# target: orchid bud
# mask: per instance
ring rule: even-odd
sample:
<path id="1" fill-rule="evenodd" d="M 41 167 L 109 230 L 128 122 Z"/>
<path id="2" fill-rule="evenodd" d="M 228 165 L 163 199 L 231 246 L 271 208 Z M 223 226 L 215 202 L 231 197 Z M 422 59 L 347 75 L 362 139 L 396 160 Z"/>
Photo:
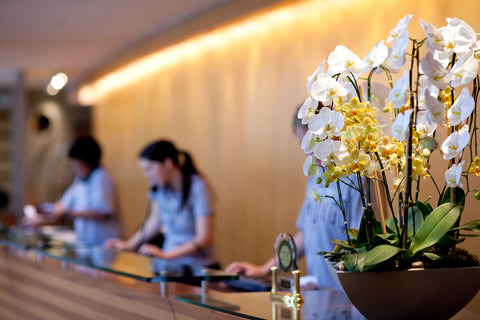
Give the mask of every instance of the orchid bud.
<path id="1" fill-rule="evenodd" d="M 435 150 L 438 146 L 438 144 L 436 140 L 432 137 L 428 136 L 420 140 L 420 144 L 423 149 L 427 149 L 431 152 Z"/>
<path id="2" fill-rule="evenodd" d="M 475 192 L 474 197 L 475 199 L 480 200 L 480 191 L 476 191 L 478 192 Z"/>

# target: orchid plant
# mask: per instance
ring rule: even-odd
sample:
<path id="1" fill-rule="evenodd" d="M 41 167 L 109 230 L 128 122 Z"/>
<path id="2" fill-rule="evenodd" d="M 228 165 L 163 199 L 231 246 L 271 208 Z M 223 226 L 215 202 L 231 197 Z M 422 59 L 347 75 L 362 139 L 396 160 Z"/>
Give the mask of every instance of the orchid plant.
<path id="1" fill-rule="evenodd" d="M 465 22 L 456 18 L 446 18 L 447 25 L 438 29 L 431 24 L 420 19 L 420 24 L 426 36 L 422 41 L 410 38 L 407 27 L 413 15 L 406 15 L 391 31 L 386 42 L 380 40 L 363 60 L 341 44 L 327 57 L 328 70 L 324 61 L 308 79 L 307 87 L 309 96 L 299 110 L 298 116 L 309 128 L 302 141 L 302 148 L 307 155 L 303 170 L 307 176 L 317 176 L 324 185 L 345 183 L 360 192 L 364 206 L 362 222 L 358 230 L 349 228 L 345 220 L 346 241 L 332 240 L 337 246 L 334 252 L 329 253 L 344 261 L 346 268 L 355 272 L 385 268 L 409 268 L 413 263 L 430 264 L 448 259 L 458 243 L 480 231 L 480 219 L 460 226 L 460 220 L 466 198 L 471 192 L 478 198 L 480 193 L 470 187 L 469 178 L 480 175 L 480 160 L 478 156 L 476 111 L 479 89 L 478 65 L 480 58 L 480 36 Z M 430 172 L 431 158 L 437 151 L 448 163 L 443 187 Z M 427 199 L 422 202 L 419 198 L 419 189 L 425 179 L 431 179 L 438 193 L 438 200 Z M 345 207 L 340 195 L 335 201 L 345 215 Z M 313 196 L 320 202 L 322 196 L 314 192 Z M 440 130 L 446 133 L 444 141 Z M 381 83 L 373 80 L 380 77 Z M 442 138 L 441 145 L 436 141 Z"/>

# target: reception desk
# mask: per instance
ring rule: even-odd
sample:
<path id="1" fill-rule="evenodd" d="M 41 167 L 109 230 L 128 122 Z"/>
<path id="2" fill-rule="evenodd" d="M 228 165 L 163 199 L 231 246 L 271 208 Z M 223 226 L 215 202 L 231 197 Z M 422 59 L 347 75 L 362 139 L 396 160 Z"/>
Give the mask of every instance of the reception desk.
<path id="1" fill-rule="evenodd" d="M 301 308 L 292 307 L 270 300 L 270 292 L 231 292 L 222 285 L 222 280 L 236 280 L 237 276 L 213 270 L 192 268 L 188 266 L 176 265 L 128 252 L 105 251 L 100 248 L 87 248 L 49 240 L 38 234 L 19 234 L 2 232 L 0 236 L 0 319 L 187 319 L 365 319 L 341 292 L 332 290 L 306 291 L 301 293 L 305 301 Z M 453 318 L 459 320 L 480 319 L 479 315 L 468 306 Z"/>

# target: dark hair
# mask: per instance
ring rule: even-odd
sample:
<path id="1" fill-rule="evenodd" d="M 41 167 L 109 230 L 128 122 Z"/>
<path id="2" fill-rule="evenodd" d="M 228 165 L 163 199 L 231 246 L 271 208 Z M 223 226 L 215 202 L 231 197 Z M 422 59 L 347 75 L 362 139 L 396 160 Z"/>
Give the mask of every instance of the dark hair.
<path id="1" fill-rule="evenodd" d="M 8 207 L 9 203 L 9 196 L 7 192 L 3 190 L 0 190 L 0 209 L 6 209 Z"/>
<path id="2" fill-rule="evenodd" d="M 306 126 L 306 125 L 302 123 L 302 118 L 301 120 L 298 116 L 298 113 L 301 108 L 303 104 L 301 104 L 297 107 L 292 119 L 292 129 L 295 134 L 296 127 L 297 128 L 307 127 Z"/>
<path id="3" fill-rule="evenodd" d="M 298 118 L 298 113 L 304 103 L 302 103 L 297 107 L 292 120 L 292 128 L 295 134 L 295 129 L 303 127 L 308 128 L 308 126 L 307 125 L 302 123 L 302 119 Z M 318 101 L 315 113 L 318 113 L 324 106 L 320 101 Z"/>
<path id="4" fill-rule="evenodd" d="M 89 136 L 85 136 L 77 139 L 72 146 L 69 151 L 69 157 L 73 159 L 77 159 L 82 161 L 89 165 L 93 169 L 99 166 L 101 155 L 101 149 L 97 142 L 93 138 Z"/>
<path id="5" fill-rule="evenodd" d="M 48 129 L 50 125 L 50 121 L 48 117 L 44 115 L 39 115 L 37 119 L 37 125 L 38 131 L 43 131 Z"/>
<path id="6" fill-rule="evenodd" d="M 159 140 L 147 145 L 140 153 L 139 157 L 153 161 L 164 162 L 167 158 L 171 159 L 175 166 L 181 170 L 182 174 L 182 207 L 184 206 L 190 194 L 191 182 L 191 176 L 198 173 L 191 157 L 187 152 L 178 150 L 172 142 L 165 140 Z"/>

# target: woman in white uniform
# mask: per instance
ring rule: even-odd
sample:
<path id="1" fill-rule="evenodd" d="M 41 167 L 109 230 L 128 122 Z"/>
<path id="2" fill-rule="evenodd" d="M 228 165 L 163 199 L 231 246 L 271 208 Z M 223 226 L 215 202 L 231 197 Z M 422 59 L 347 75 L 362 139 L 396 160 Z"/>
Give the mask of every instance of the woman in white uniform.
<path id="1" fill-rule="evenodd" d="M 64 193 L 57 203 L 47 206 L 39 206 L 39 211 L 45 213 L 32 220 L 26 220 L 27 224 L 37 225 L 52 222 L 64 218 L 72 218 L 76 237 L 79 244 L 94 245 L 102 245 L 105 240 L 120 235 L 120 227 L 118 217 L 118 201 L 114 184 L 110 176 L 104 168 L 100 165 L 101 149 L 97 142 L 92 137 L 86 136 L 76 140 L 68 152 L 75 178 L 72 184 Z"/>
<path id="2" fill-rule="evenodd" d="M 138 248 L 139 253 L 177 262 L 189 265 L 198 265 L 211 267 L 214 262 L 212 249 L 214 229 L 214 218 L 212 206 L 210 189 L 205 180 L 198 172 L 190 156 L 187 152 L 177 150 L 175 146 L 169 141 L 161 140 L 150 144 L 140 153 L 139 162 L 145 177 L 151 185 L 149 196 L 152 202 L 152 210 L 144 225 L 127 241 L 119 239 L 110 239 L 103 245 L 107 248 L 126 250 L 134 250 Z M 163 232 L 164 240 L 162 248 L 145 242 L 156 235 L 159 231 Z"/>

